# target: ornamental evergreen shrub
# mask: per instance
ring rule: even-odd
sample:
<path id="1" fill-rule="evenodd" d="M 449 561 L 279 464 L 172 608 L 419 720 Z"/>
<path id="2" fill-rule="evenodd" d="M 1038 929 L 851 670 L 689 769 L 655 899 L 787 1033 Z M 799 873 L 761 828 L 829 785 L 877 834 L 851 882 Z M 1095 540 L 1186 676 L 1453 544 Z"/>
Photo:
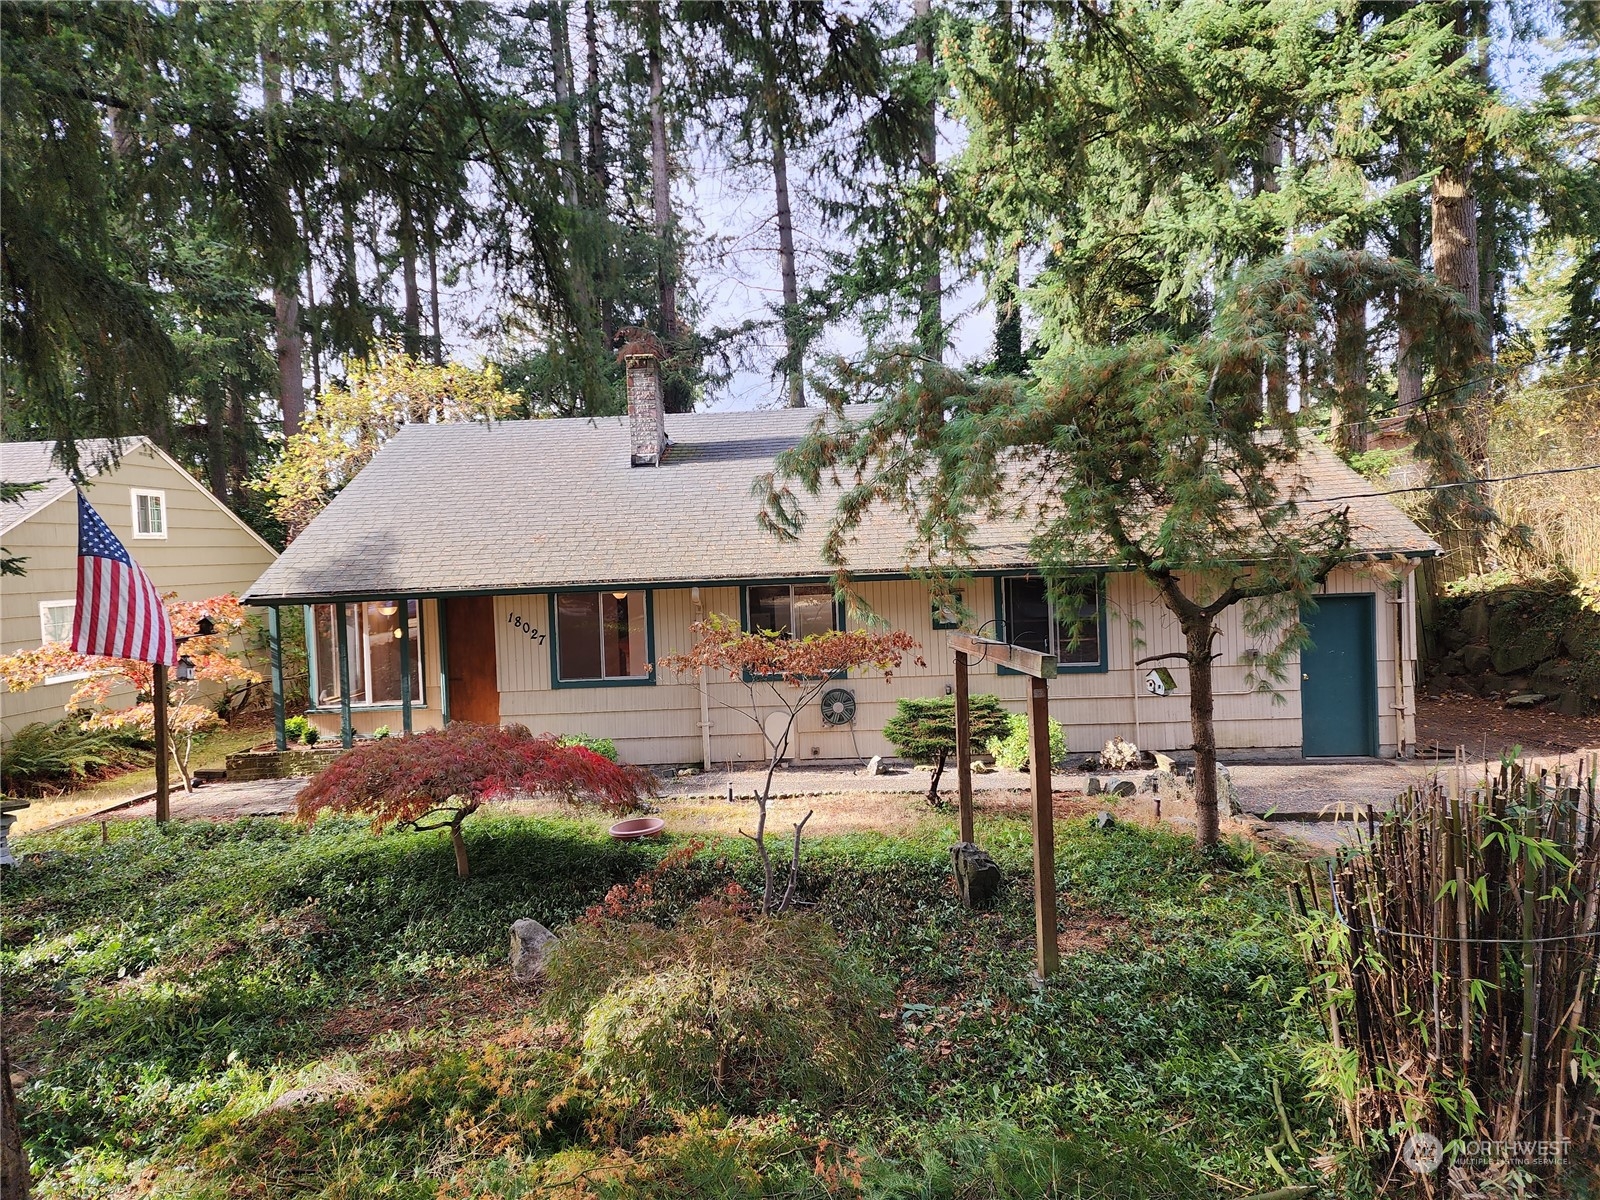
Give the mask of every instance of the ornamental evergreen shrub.
<path id="1" fill-rule="evenodd" d="M 902 698 L 897 703 L 895 714 L 885 724 L 883 734 L 900 756 L 913 762 L 933 764 L 935 768 L 927 795 L 931 804 L 937 804 L 939 783 L 947 761 L 957 748 L 955 725 L 955 699 L 952 695 L 926 698 Z M 992 739 L 1004 737 L 1009 730 L 1008 715 L 998 697 L 991 694 L 969 695 L 970 731 L 969 743 L 973 750 L 981 750 Z"/>
<path id="2" fill-rule="evenodd" d="M 988 742 L 987 750 L 999 766 L 1009 770 L 1024 770 L 1029 764 L 1029 733 L 1027 716 L 1021 714 L 1008 714 L 1008 731 L 1003 738 L 993 738 Z M 1050 758 L 1053 765 L 1062 762 L 1066 754 L 1064 732 L 1061 724 L 1052 718 L 1049 723 Z"/>
<path id="3" fill-rule="evenodd" d="M 892 990 L 843 949 L 829 926 L 817 917 L 790 915 L 780 920 L 755 918 L 723 899 L 705 900 L 672 929 L 602 918 L 584 920 L 559 941 L 546 966 L 548 1004 L 581 1035 L 584 1066 L 602 1084 L 666 1110 L 685 1111 L 710 1103 L 737 1113 L 754 1113 L 778 1099 L 791 1099 L 817 1111 L 856 1097 L 874 1081 L 893 1042 L 892 1027 L 882 1014 L 893 1006 Z"/>
<path id="4" fill-rule="evenodd" d="M 618 753 L 614 742 L 611 738 L 594 737 L 584 734 L 564 735 L 557 739 L 558 745 L 582 747 L 614 763 L 618 761 Z"/>

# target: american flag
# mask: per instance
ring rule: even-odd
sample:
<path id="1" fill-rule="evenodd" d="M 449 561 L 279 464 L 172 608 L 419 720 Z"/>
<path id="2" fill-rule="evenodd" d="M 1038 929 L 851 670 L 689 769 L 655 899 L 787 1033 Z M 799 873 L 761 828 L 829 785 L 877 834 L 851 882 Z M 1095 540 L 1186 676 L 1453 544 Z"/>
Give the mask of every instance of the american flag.
<path id="1" fill-rule="evenodd" d="M 79 653 L 174 666 L 178 660 L 170 618 L 155 586 L 80 492 L 78 496 L 79 534 L 77 589 L 72 641 L 72 648 Z"/>

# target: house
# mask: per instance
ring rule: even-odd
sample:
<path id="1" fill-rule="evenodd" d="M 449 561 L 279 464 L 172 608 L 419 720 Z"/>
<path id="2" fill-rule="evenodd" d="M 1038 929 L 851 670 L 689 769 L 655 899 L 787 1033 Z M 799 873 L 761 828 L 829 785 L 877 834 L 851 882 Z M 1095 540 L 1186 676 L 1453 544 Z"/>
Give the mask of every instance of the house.
<path id="1" fill-rule="evenodd" d="M 289 711 L 305 710 L 327 736 L 437 727 L 448 719 L 523 723 L 537 730 L 611 737 L 625 760 L 647 764 L 764 762 L 767 748 L 748 707 L 766 684 L 663 674 L 653 664 L 689 647 L 692 623 L 710 613 L 802 635 L 853 619 L 835 599 L 820 550 L 826 513 L 818 510 L 798 542 L 781 542 L 758 528 L 751 482 L 819 416 L 815 409 L 662 415 L 655 359 L 642 353 L 628 357 L 628 417 L 406 426 L 249 588 L 248 604 L 306 607 L 312 694 L 284 698 Z M 1338 568 L 1313 618 L 1316 647 L 1295 665 L 1277 700 L 1254 689 L 1248 678 L 1252 645 L 1237 608 L 1225 614 L 1215 681 L 1218 742 L 1224 750 L 1316 755 L 1404 755 L 1414 742 L 1415 594 L 1410 568 L 1438 547 L 1332 454 L 1314 449 L 1303 467 L 1315 495 L 1348 496 L 1360 555 L 1385 569 Z M 1156 750 L 1190 744 L 1185 672 L 1174 669 L 1174 693 L 1154 695 L 1135 659 L 1182 648 L 1176 623 L 1144 581 L 1084 564 L 1094 604 L 1069 636 L 1028 556 L 1026 527 L 989 525 L 962 600 L 981 630 L 1055 653 L 1062 661 L 1050 704 L 1074 751 L 1097 749 L 1114 733 Z M 947 628 L 908 558 L 904 520 L 879 512 L 862 527 L 851 549 L 852 584 L 873 613 L 921 641 L 926 665 L 905 664 L 890 681 L 865 675 L 839 682 L 854 704 L 824 704 L 802 715 L 790 752 L 802 760 L 843 760 L 892 751 L 881 732 L 899 697 L 944 694 L 953 671 Z M 1022 708 L 1025 679 L 979 664 L 971 685 Z"/>
<path id="2" fill-rule="evenodd" d="M 191 601 L 244 590 L 276 559 L 276 552 L 226 506 L 148 439 L 123 439 L 119 461 L 90 471 L 83 489 L 90 502 L 160 591 Z M 53 442 L 7 442 L 0 445 L 0 476 L 9 482 L 38 482 L 44 485 L 11 504 L 0 505 L 0 542 L 8 554 L 24 557 L 24 576 L 5 578 L 0 604 L 0 654 L 34 648 L 46 642 L 70 640 L 75 605 L 78 523 L 74 484 L 52 460 Z M 6 738 L 28 723 L 60 720 L 77 676 L 70 676 L 16 694 L 0 694 L 0 718 Z M 84 441 L 78 446 L 84 464 L 109 458 L 107 443 Z"/>

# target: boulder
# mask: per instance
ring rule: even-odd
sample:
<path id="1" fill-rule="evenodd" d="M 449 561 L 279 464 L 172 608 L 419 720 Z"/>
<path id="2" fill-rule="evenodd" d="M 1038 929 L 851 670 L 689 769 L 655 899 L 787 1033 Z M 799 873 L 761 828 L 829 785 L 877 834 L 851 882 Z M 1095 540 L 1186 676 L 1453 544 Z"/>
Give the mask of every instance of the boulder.
<path id="1" fill-rule="evenodd" d="M 1459 619 L 1459 627 L 1468 642 L 1481 644 L 1488 640 L 1490 619 L 1490 614 L 1487 602 L 1480 598 L 1463 610 Z"/>
<path id="2" fill-rule="evenodd" d="M 1469 645 L 1461 651 L 1461 660 L 1466 674 L 1473 675 L 1481 675 L 1489 671 L 1493 665 L 1493 656 L 1487 646 L 1477 645 Z"/>
<path id="3" fill-rule="evenodd" d="M 1534 692 L 1520 692 L 1507 698 L 1504 703 L 1505 708 L 1533 708 L 1545 703 L 1549 698 L 1546 694 Z"/>
<path id="4" fill-rule="evenodd" d="M 866 776 L 878 776 L 883 774 L 882 761 L 882 757 L 877 755 L 873 755 L 867 764 L 865 771 Z"/>
<path id="5" fill-rule="evenodd" d="M 1438 664 L 1438 672 L 1446 676 L 1459 676 L 1466 673 L 1464 657 L 1462 653 L 1452 653 L 1445 656 Z"/>
<path id="6" fill-rule="evenodd" d="M 1169 770 L 1156 770 L 1147 775 L 1140 785 L 1140 792 L 1146 792 L 1158 794 L 1176 791 L 1178 786 L 1177 776 Z"/>
<path id="7" fill-rule="evenodd" d="M 1094 828 L 1101 830 L 1107 829 L 1115 825 L 1116 819 L 1110 811 L 1101 811 L 1095 817 L 1091 818 L 1091 823 Z"/>
<path id="8" fill-rule="evenodd" d="M 1085 796 L 1091 796 L 1100 795 L 1104 790 L 1101 779 L 1097 776 L 1091 775 L 1088 779 L 1085 788 Z"/>
<path id="9" fill-rule="evenodd" d="M 1130 797 L 1135 795 L 1137 791 L 1137 786 L 1132 780 L 1124 779 L 1118 779 L 1111 782 L 1106 789 L 1106 793 L 1120 797 Z"/>
<path id="10" fill-rule="evenodd" d="M 1556 656 L 1560 643 L 1560 631 L 1529 619 L 1531 615 L 1514 605 L 1504 605 L 1494 611 L 1489 623 L 1489 644 L 1495 671 L 1503 675 L 1516 675 L 1527 671 Z"/>
<path id="11" fill-rule="evenodd" d="M 557 939 L 550 930 L 535 920 L 524 918 L 514 922 L 510 928 L 510 963 L 513 982 L 531 985 L 542 977 L 546 959 L 551 947 Z"/>
<path id="12" fill-rule="evenodd" d="M 1002 884 L 1002 876 L 998 865 L 987 852 L 971 842 L 957 842 L 951 849 L 955 877 L 961 903 L 968 908 L 984 907 L 997 896 Z"/>
<path id="13" fill-rule="evenodd" d="M 1586 715 L 1588 706 L 1582 694 L 1575 689 L 1562 692 L 1558 698 L 1554 710 L 1564 716 L 1579 717 Z"/>
<path id="14" fill-rule="evenodd" d="M 1217 787 L 1218 811 L 1229 816 L 1237 816 L 1242 814 L 1243 810 L 1236 785 L 1227 766 L 1218 763 L 1217 770 Z"/>
<path id="15" fill-rule="evenodd" d="M 1439 632 L 1440 643 L 1449 650 L 1458 650 L 1470 640 L 1468 634 L 1458 625 L 1445 627 Z"/>

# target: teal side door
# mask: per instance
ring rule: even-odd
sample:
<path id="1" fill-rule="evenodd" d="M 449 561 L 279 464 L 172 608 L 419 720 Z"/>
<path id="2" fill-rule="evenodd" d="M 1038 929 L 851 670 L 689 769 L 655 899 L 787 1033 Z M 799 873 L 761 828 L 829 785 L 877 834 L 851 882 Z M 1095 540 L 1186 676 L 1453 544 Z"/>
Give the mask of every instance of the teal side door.
<path id="1" fill-rule="evenodd" d="M 1305 607 L 1301 615 L 1313 643 L 1301 654 L 1303 751 L 1305 757 L 1376 756 L 1378 749 L 1377 695 L 1374 598 L 1373 594 L 1320 596 L 1316 608 Z"/>

